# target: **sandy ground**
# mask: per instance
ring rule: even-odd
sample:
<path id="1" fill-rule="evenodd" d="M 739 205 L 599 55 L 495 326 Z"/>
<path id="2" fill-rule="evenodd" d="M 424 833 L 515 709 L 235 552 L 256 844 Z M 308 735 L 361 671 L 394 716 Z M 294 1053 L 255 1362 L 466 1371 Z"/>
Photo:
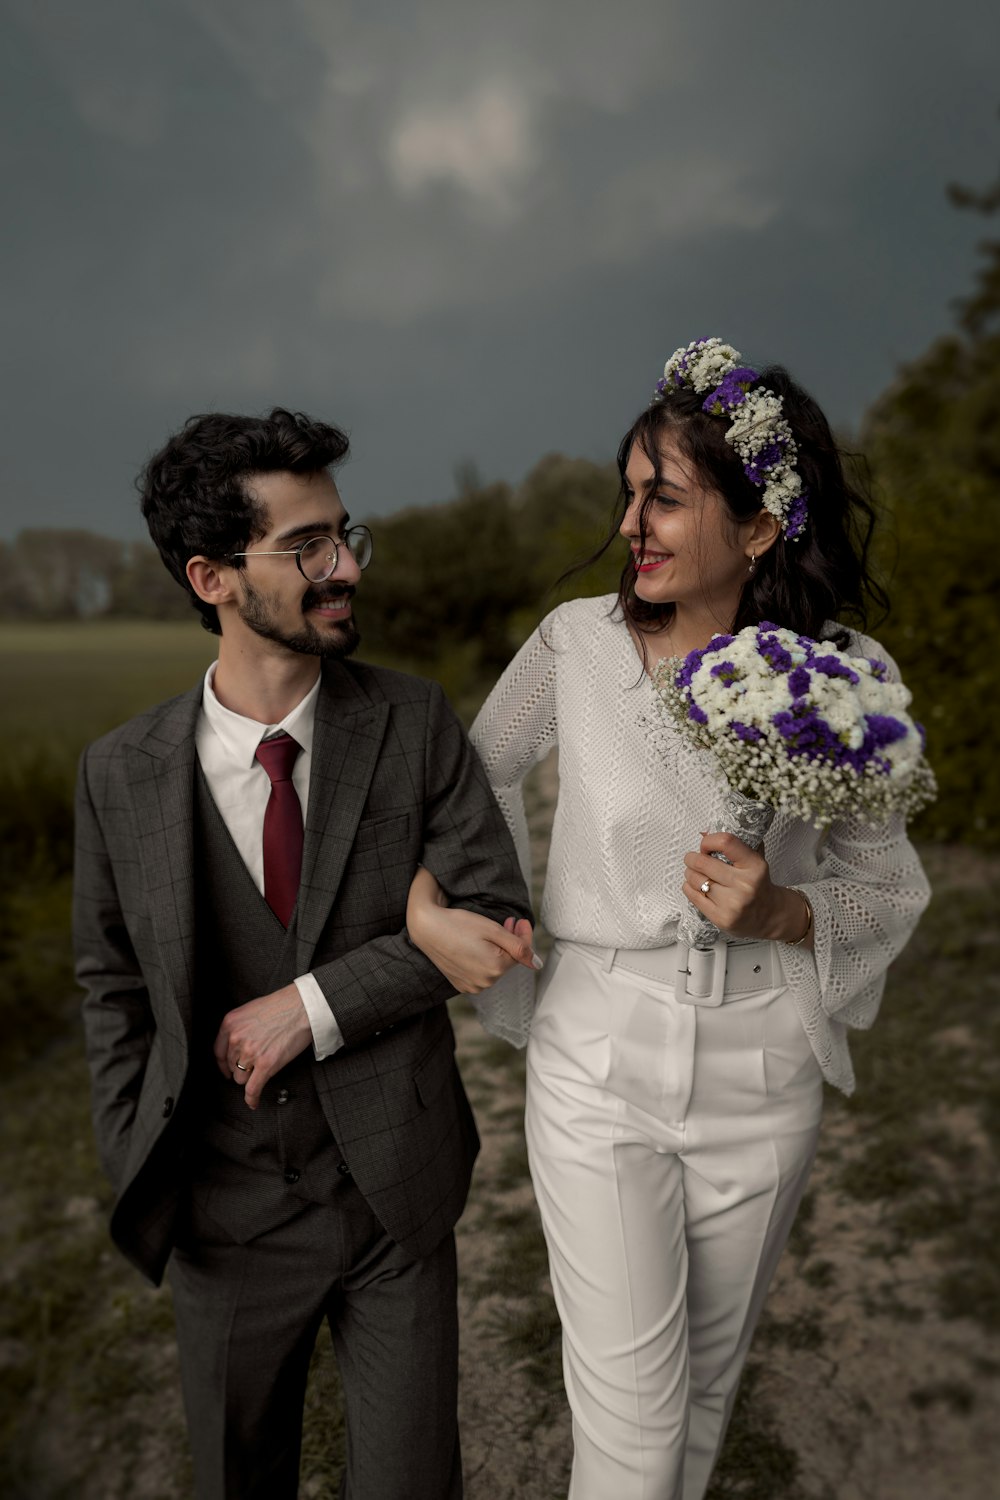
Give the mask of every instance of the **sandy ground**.
<path id="1" fill-rule="evenodd" d="M 755 1347 L 750 1362 L 759 1368 L 753 1404 L 800 1460 L 800 1479 L 788 1494 L 808 1500 L 981 1500 L 1000 1494 L 1000 1364 L 986 1334 L 972 1322 L 944 1320 L 937 1314 L 929 1283 L 936 1266 L 932 1248 L 922 1241 L 890 1264 L 881 1255 L 880 1207 L 847 1199 L 832 1186 L 833 1171 L 851 1148 L 851 1121 L 828 1116 L 813 1181 L 808 1256 L 786 1252 L 772 1288 L 762 1330 L 766 1347 Z M 562 1397 L 538 1390 L 524 1363 L 512 1365 L 498 1329 L 496 1300 L 471 1295 L 499 1253 L 486 1222 L 497 1205 L 521 1206 L 529 1200 L 524 1186 L 509 1187 L 502 1168 L 506 1156 L 516 1148 L 522 1085 L 493 1065 L 487 1074 L 481 1060 L 492 1050 L 472 1015 L 456 1013 L 459 1048 L 484 1138 L 473 1199 L 459 1232 L 463 1325 L 461 1413 L 469 1500 L 547 1500 L 565 1493 L 570 1451 L 569 1419 Z M 817 1289 L 802 1273 L 822 1261 L 830 1287 Z"/>
<path id="2" fill-rule="evenodd" d="M 511 1183 L 505 1164 L 520 1152 L 524 1077 L 514 1061 L 507 1070 L 490 1061 L 496 1052 L 467 1006 L 454 1005 L 453 1010 L 462 1069 L 477 1117 L 483 1144 L 471 1200 L 459 1228 L 460 1308 L 462 1329 L 460 1415 L 468 1500 L 532 1500 L 565 1495 L 571 1454 L 569 1414 L 562 1393 L 541 1390 L 531 1377 L 527 1360 L 513 1360 L 503 1338 L 505 1299 L 487 1288 L 498 1259 L 509 1253 L 493 1226 L 498 1211 L 535 1213 L 530 1187 L 524 1179 Z M 558 1339 L 553 1320 L 550 1338 Z M 548 1296 L 547 1277 L 540 1288 Z"/>
<path id="3" fill-rule="evenodd" d="M 859 1202 L 837 1189 L 836 1175 L 857 1147 L 858 1122 L 844 1111 L 828 1108 L 809 1194 L 809 1216 L 781 1262 L 748 1366 L 755 1372 L 751 1411 L 799 1458 L 799 1478 L 783 1494 L 794 1500 L 982 1500 L 1000 1496 L 1000 1350 L 979 1323 L 944 1318 L 938 1310 L 932 1282 L 940 1267 L 933 1238 L 914 1240 L 903 1253 L 886 1258 L 882 1204 Z M 569 1421 L 562 1392 L 542 1389 L 512 1359 L 498 1332 L 495 1300 L 473 1295 L 498 1254 L 489 1226 L 498 1204 L 516 1207 L 531 1201 L 524 1179 L 512 1187 L 505 1164 L 518 1148 L 523 1089 L 521 1067 L 503 1066 L 467 1004 L 453 1003 L 462 1067 L 481 1125 L 483 1148 L 470 1206 L 458 1232 L 464 1288 L 462 1418 L 470 1500 L 540 1499 L 564 1495 L 570 1455 Z M 528 799 L 533 823 L 543 828 L 554 803 L 557 779 L 552 757 L 538 771 Z M 947 879 L 974 884 L 996 873 L 997 861 L 963 852 Z M 941 1122 L 981 1150 L 989 1149 L 972 1118 Z M 738 1475 L 722 1493 L 740 1495 Z"/>

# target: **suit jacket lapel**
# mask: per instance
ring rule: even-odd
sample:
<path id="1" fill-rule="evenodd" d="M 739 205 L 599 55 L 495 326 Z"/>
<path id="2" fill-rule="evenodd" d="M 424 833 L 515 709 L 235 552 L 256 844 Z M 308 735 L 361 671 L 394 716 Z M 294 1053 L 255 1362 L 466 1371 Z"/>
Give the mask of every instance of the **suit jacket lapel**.
<path id="1" fill-rule="evenodd" d="M 148 911 L 161 956 L 168 989 L 176 1003 L 190 1040 L 195 949 L 194 872 L 194 820 L 195 728 L 202 695 L 202 683 L 172 702 L 131 750 L 126 771 L 138 837 L 138 853 L 147 895 Z"/>
<path id="2" fill-rule="evenodd" d="M 352 846 L 388 724 L 389 705 L 369 698 L 349 670 L 340 663 L 326 662 L 323 669 L 323 680 L 317 701 L 310 784 L 297 915 L 298 961 L 300 972 L 307 970 L 335 899 Z"/>

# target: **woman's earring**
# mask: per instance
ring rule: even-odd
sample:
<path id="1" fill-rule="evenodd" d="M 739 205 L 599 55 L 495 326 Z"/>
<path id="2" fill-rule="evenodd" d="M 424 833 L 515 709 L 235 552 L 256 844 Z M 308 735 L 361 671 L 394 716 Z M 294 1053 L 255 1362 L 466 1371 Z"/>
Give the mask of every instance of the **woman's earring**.
<path id="1" fill-rule="evenodd" d="M 757 561 L 755 554 L 751 554 L 750 560 L 747 571 L 751 575 L 755 572 Z"/>

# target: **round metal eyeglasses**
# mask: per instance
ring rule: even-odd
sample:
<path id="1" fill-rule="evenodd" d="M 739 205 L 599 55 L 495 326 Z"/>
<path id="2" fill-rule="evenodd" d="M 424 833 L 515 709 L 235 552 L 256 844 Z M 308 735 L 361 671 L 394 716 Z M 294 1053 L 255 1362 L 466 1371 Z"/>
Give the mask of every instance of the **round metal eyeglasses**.
<path id="1" fill-rule="evenodd" d="M 371 560 L 373 549 L 373 539 L 367 526 L 359 524 L 348 529 L 339 540 L 328 536 L 317 536 L 308 539 L 295 548 L 275 551 L 261 551 L 234 553 L 229 555 L 229 560 L 242 557 L 277 556 L 294 556 L 299 570 L 307 581 L 314 583 L 324 582 L 332 576 L 338 565 L 340 546 L 346 546 L 360 569 L 365 569 Z"/>

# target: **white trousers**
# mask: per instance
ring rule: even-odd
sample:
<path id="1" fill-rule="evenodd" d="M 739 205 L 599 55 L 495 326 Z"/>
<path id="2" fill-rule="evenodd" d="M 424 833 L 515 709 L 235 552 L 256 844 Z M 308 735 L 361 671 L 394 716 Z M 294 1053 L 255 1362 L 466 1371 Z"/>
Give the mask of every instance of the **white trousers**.
<path id="1" fill-rule="evenodd" d="M 549 966 L 529 1040 L 526 1127 L 531 1171 L 548 1247 L 555 1298 L 562 1323 L 564 1377 L 573 1419 L 574 1457 L 569 1500 L 702 1500 L 723 1438 L 751 1336 L 811 1169 L 822 1109 L 822 1078 L 788 989 L 751 990 L 714 1009 L 676 1001 L 672 986 L 612 968 L 570 943 L 559 943 Z"/>

